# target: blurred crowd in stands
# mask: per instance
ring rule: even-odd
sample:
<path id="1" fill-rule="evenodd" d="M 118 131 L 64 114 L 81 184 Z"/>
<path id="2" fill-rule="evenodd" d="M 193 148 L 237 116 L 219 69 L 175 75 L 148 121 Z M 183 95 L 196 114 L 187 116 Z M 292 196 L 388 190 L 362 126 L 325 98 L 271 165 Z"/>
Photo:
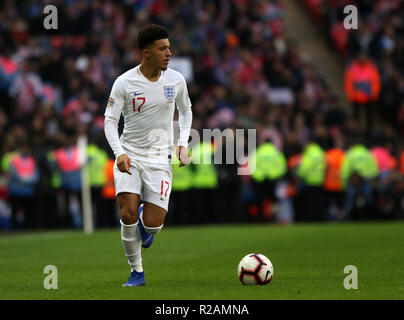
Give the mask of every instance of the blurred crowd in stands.
<path id="1" fill-rule="evenodd" d="M 103 133 L 104 112 L 112 84 L 117 76 L 140 63 L 141 55 L 135 44 L 138 30 L 147 24 L 158 23 L 168 27 L 173 55 L 172 66 L 186 75 L 193 111 L 193 128 L 200 131 L 204 128 L 257 129 L 257 150 L 249 154 L 250 163 L 256 162 L 256 172 L 250 175 L 237 175 L 238 165 L 199 164 L 178 168 L 173 164 L 174 176 L 167 223 L 211 223 L 247 221 L 289 223 L 296 221 L 326 221 L 330 220 L 404 218 L 404 157 L 402 141 L 404 136 L 403 27 L 403 4 L 399 1 L 304 1 L 314 17 L 324 23 L 347 65 L 345 89 L 353 110 L 345 109 L 322 75 L 326 71 L 317 69 L 296 43 L 288 40 L 284 33 L 285 8 L 281 1 L 212 0 L 182 1 L 146 0 L 102 1 L 98 0 L 20 1 L 4 0 L 0 4 L 0 229 L 82 227 L 80 163 L 76 144 L 79 136 L 87 135 L 90 178 L 96 227 L 115 227 L 119 221 L 114 195 L 112 168 L 114 159 Z M 360 16 L 359 30 L 341 31 L 342 9 L 347 2 L 358 5 Z M 45 30 L 43 9 L 49 3 L 58 8 L 58 30 Z M 205 153 L 225 152 L 226 143 L 195 145 Z"/>

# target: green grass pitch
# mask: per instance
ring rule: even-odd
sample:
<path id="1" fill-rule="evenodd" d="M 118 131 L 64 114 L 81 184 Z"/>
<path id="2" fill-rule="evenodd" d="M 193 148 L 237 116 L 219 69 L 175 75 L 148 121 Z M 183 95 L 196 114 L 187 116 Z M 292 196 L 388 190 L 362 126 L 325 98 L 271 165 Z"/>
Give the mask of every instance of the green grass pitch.
<path id="1" fill-rule="evenodd" d="M 300 224 L 289 226 L 265 225 L 235 225 L 184 227 L 166 226 L 157 237 L 152 247 L 143 251 L 143 262 L 147 286 L 138 288 L 121 288 L 129 274 L 129 267 L 121 243 L 119 229 L 98 231 L 89 236 L 77 231 L 44 232 L 0 235 L 0 299 L 68 299 L 197 300 L 264 300 L 287 299 L 404 299 L 404 222 L 384 222 L 380 223 Z M 252 252 L 259 252 L 269 257 L 274 265 L 274 276 L 272 282 L 265 286 L 243 286 L 237 278 L 237 267 L 241 257 Z M 45 277 L 44 271 L 45 265 L 55 265 L 58 271 L 58 290 L 45 290 L 43 284 Z M 358 290 L 346 290 L 343 285 L 345 276 L 344 267 L 348 265 L 355 265 L 358 271 Z"/>

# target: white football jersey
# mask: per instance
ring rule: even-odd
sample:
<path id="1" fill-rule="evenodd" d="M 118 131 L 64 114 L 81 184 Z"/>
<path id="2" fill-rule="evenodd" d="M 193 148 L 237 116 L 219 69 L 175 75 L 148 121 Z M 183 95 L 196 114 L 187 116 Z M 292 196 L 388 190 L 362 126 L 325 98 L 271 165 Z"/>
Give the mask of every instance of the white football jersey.
<path id="1" fill-rule="evenodd" d="M 158 81 L 152 82 L 147 79 L 141 72 L 138 65 L 119 76 L 114 82 L 104 116 L 111 117 L 119 121 L 121 112 L 124 118 L 124 128 L 120 140 L 122 147 L 128 156 L 143 161 L 165 163 L 169 162 L 173 151 L 173 121 L 175 104 L 180 111 L 184 112 L 191 108 L 191 103 L 188 94 L 186 83 L 184 78 L 180 73 L 169 68 L 162 72 Z"/>

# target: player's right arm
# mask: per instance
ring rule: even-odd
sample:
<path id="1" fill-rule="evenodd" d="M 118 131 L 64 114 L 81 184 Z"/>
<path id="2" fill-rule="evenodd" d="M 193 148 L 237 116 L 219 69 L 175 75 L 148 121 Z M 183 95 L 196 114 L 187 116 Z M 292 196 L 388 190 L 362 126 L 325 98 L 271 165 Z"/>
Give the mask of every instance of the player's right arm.
<path id="1" fill-rule="evenodd" d="M 124 88 L 119 78 L 118 78 L 113 85 L 104 116 L 105 116 L 104 125 L 104 130 L 106 138 L 117 160 L 117 166 L 120 171 L 130 174 L 130 169 L 131 163 L 130 159 L 123 149 L 121 143 L 119 139 L 118 126 L 121 114 L 125 101 L 125 95 Z"/>

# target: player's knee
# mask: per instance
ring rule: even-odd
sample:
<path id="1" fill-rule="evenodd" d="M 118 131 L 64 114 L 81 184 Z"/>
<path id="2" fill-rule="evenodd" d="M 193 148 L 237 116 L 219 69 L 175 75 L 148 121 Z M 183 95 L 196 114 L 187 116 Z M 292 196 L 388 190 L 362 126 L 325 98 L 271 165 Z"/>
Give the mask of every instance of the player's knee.
<path id="1" fill-rule="evenodd" d="M 127 225 L 130 225 L 136 223 L 138 220 L 138 214 L 137 210 L 129 208 L 121 208 L 120 213 L 122 222 Z"/>

